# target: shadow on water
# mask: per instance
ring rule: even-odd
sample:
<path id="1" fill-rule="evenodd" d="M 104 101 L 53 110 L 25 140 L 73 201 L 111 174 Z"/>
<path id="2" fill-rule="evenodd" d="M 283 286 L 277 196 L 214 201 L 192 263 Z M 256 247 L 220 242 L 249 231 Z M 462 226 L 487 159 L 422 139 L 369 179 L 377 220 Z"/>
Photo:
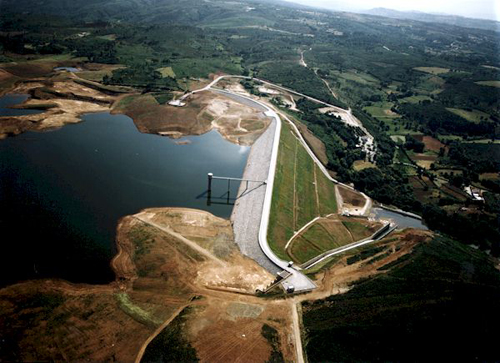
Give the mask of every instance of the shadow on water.
<path id="1" fill-rule="evenodd" d="M 208 189 L 196 197 L 198 199 L 205 199 L 207 206 L 211 206 L 213 204 L 226 205 L 230 205 L 234 206 L 236 201 L 240 198 L 249 194 L 261 188 L 266 184 L 260 182 L 257 186 L 249 187 L 249 183 L 246 183 L 245 190 L 244 188 L 238 196 L 239 191 L 237 188 L 235 192 L 231 187 L 224 193 L 220 195 L 218 194 L 214 194 L 212 190 Z M 241 182 L 245 185 L 245 181 Z"/>

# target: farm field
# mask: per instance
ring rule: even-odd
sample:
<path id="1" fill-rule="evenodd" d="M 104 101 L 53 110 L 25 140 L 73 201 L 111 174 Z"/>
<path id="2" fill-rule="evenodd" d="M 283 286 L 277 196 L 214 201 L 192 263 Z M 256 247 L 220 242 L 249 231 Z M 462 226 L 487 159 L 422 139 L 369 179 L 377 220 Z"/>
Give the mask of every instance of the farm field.
<path id="1" fill-rule="evenodd" d="M 487 114 L 483 112 L 476 110 L 470 111 L 461 109 L 453 108 L 447 108 L 447 110 L 471 122 L 478 123 L 482 121 L 483 120 L 488 120 L 490 116 Z"/>
<path id="2" fill-rule="evenodd" d="M 451 70 L 447 68 L 435 67 L 417 67 L 413 69 L 421 72 L 428 73 L 434 75 L 438 75 L 447 73 Z"/>

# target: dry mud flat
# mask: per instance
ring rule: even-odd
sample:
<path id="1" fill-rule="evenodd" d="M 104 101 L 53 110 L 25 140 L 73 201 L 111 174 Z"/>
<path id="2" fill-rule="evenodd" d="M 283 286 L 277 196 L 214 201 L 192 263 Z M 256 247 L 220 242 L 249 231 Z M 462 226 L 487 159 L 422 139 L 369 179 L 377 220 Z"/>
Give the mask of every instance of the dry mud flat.
<path id="1" fill-rule="evenodd" d="M 176 107 L 165 104 L 160 104 L 152 94 L 139 94 L 137 90 L 127 87 L 106 86 L 88 79 L 99 79 L 117 67 L 97 64 L 85 64 L 82 72 L 76 74 L 52 71 L 53 67 L 59 64 L 48 62 L 30 63 L 0 65 L 0 83 L 12 93 L 30 94 L 30 99 L 14 108 L 41 109 L 42 113 L 19 116 L 0 116 L 0 139 L 19 134 L 26 131 L 40 131 L 53 129 L 81 121 L 81 115 L 88 113 L 101 112 L 123 113 L 132 118 L 139 131 L 177 138 L 189 135 L 200 135 L 215 129 L 228 141 L 241 145 L 251 145 L 265 130 L 272 121 L 260 111 L 213 92 L 201 92 L 190 97 L 186 107 Z M 30 66 L 34 70 L 28 74 L 36 77 L 22 79 L 14 74 L 21 74 Z"/>
<path id="2" fill-rule="evenodd" d="M 67 74 L 56 74 L 52 76 L 20 82 L 12 89 L 12 93 L 30 94 L 30 99 L 15 108 L 43 109 L 42 113 L 19 116 L 10 116 L 0 117 L 0 138 L 16 135 L 26 131 L 42 131 L 61 127 L 67 124 L 76 123 L 81 121 L 80 115 L 87 113 L 109 111 L 111 106 L 119 95 L 110 95 L 99 90 L 100 85 L 85 81 L 78 83 L 76 78 Z"/>
<path id="3" fill-rule="evenodd" d="M 113 111 L 125 114 L 133 118 L 140 132 L 153 133 L 176 138 L 188 135 L 200 135 L 215 129 L 228 141 L 241 145 L 250 145 L 264 132 L 271 120 L 261 112 L 253 108 L 237 102 L 229 98 L 209 91 L 192 94 L 184 107 L 177 107 L 166 104 L 160 106 L 152 95 L 138 95 L 127 97 L 117 104 Z"/>

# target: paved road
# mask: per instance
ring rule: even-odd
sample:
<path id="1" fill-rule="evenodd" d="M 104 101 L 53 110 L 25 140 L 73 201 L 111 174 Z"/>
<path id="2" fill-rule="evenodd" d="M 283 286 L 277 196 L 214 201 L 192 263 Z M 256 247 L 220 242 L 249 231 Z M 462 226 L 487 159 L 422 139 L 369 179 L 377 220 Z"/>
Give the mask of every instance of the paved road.
<path id="1" fill-rule="evenodd" d="M 247 97 L 223 90 L 216 91 L 239 100 L 247 104 L 252 103 L 259 108 L 266 109 L 265 114 L 273 119 L 271 126 L 266 131 L 256 142 L 252 148 L 244 175 L 244 179 L 261 180 L 267 179 L 267 183 L 244 193 L 240 190 L 243 195 L 238 201 L 232 218 L 236 241 L 244 254 L 254 259 L 268 270 L 275 273 L 280 269 L 287 271 L 292 275 L 283 282 L 285 289 L 293 286 L 296 292 L 312 290 L 317 287 L 310 279 L 293 267 L 288 266 L 288 262 L 280 259 L 271 249 L 267 240 L 267 233 L 270 214 L 275 173 L 281 128 L 281 120 L 277 113 L 266 104 Z M 309 147 L 292 121 L 282 114 L 285 119 L 292 125 L 306 150 L 326 177 L 333 182 L 341 184 L 330 176 L 326 169 Z M 253 78 L 255 80 L 303 97 L 330 107 L 334 107 L 345 112 L 350 112 L 308 96 L 263 80 Z M 209 90 L 223 78 L 232 78 L 251 79 L 251 77 L 239 76 L 219 76 L 208 85 L 183 96 L 180 100 L 184 100 L 192 94 Z M 364 211 L 372 201 L 363 194 L 366 199 Z M 258 229 L 257 242 L 255 238 L 255 233 Z M 353 189 L 351 186 L 343 185 L 348 188 Z M 261 218 L 258 224 L 259 213 Z M 266 256 L 267 260 L 263 257 L 262 253 Z M 267 169 L 267 177 L 264 176 Z M 268 153 L 271 146 L 270 156 Z M 259 252 L 257 246 L 261 247 Z"/>
<path id="2" fill-rule="evenodd" d="M 301 143 L 308 153 L 313 160 L 317 165 L 321 171 L 325 176 L 327 178 L 334 183 L 342 186 L 351 190 L 356 191 L 352 186 L 342 183 L 332 177 L 328 172 L 326 168 L 320 160 L 316 156 L 307 143 L 300 132 L 296 125 L 284 114 L 280 113 L 281 117 L 287 120 L 298 136 Z M 365 198 L 365 204 L 361 210 L 360 209 L 359 215 L 363 215 L 367 214 L 372 204 L 371 198 L 370 198 L 365 194 L 361 192 L 357 191 Z"/>
<path id="3" fill-rule="evenodd" d="M 238 202 L 232 217 L 236 240 L 243 250 L 253 254 L 261 261 L 261 256 L 257 251 L 257 244 L 269 261 L 279 269 L 288 271 L 291 275 L 283 283 L 285 289 L 292 286 L 296 292 L 313 290 L 317 286 L 302 273 L 292 267 L 288 266 L 288 261 L 284 261 L 274 254 L 268 243 L 267 234 L 272 201 L 272 196 L 281 130 L 281 120 L 276 112 L 267 105 L 248 97 L 221 90 L 216 91 L 223 94 L 230 94 L 232 98 L 245 100 L 245 102 L 253 102 L 266 110 L 265 115 L 272 118 L 272 124 L 253 146 L 251 151 L 252 159 L 248 158 L 252 164 L 248 172 L 256 175 L 249 175 L 245 169 L 244 178 L 255 180 L 267 180 L 266 185 L 252 191 L 245 196 L 238 198 Z M 267 262 L 262 261 L 262 265 L 270 266 Z M 257 240 L 255 240 L 255 232 L 258 228 Z M 253 192 L 253 197 L 247 197 Z M 260 215 L 260 223 L 257 222 Z M 272 272 L 277 271 L 275 267 Z M 255 165 L 260 163 L 264 165 Z"/>

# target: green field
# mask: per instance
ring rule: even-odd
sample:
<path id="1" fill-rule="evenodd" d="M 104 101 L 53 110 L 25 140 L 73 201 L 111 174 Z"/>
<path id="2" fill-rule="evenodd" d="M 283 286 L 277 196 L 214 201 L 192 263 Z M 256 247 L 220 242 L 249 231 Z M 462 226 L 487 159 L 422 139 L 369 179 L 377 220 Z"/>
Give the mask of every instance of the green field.
<path id="1" fill-rule="evenodd" d="M 438 76 L 427 74 L 423 74 L 419 79 L 417 83 L 413 88 L 413 90 L 416 94 L 420 96 L 425 95 L 429 96 L 432 95 L 436 95 L 442 92 L 445 81 L 444 79 Z"/>
<path id="2" fill-rule="evenodd" d="M 330 71 L 330 74 L 334 75 L 334 76 L 342 78 L 346 80 L 353 81 L 359 83 L 363 85 L 377 85 L 379 82 L 379 80 L 372 76 L 368 74 L 360 72 L 354 70 L 350 70 L 346 72 L 332 71 Z"/>
<path id="3" fill-rule="evenodd" d="M 500 81 L 494 80 L 490 81 L 482 81 L 476 82 L 476 84 L 484 86 L 486 86 L 500 88 Z"/>
<path id="4" fill-rule="evenodd" d="M 300 236 L 293 240 L 288 250 L 292 260 L 298 263 L 303 263 L 325 252 L 371 236 L 379 225 L 371 225 L 364 221 L 356 220 L 355 218 L 345 219 L 340 219 L 333 218 L 323 219 L 316 222 L 311 226 Z"/>
<path id="5" fill-rule="evenodd" d="M 482 121 L 483 120 L 487 120 L 491 117 L 489 115 L 483 112 L 476 110 L 470 111 L 462 109 L 454 108 L 445 108 L 449 111 L 471 122 L 478 123 Z"/>
<path id="6" fill-rule="evenodd" d="M 409 103 L 418 104 L 419 102 L 426 101 L 432 101 L 432 98 L 428 97 L 430 96 L 422 95 L 415 95 L 417 96 L 412 96 L 400 99 L 399 102 L 404 103 Z"/>
<path id="7" fill-rule="evenodd" d="M 395 104 L 391 102 L 378 102 L 373 104 L 370 106 L 364 107 L 364 111 L 371 115 L 371 116 L 379 121 L 382 121 L 388 129 L 386 129 L 389 135 L 402 134 L 407 133 L 412 131 L 409 130 L 405 130 L 399 122 L 398 122 L 401 117 L 401 115 L 390 110 Z"/>
<path id="8" fill-rule="evenodd" d="M 294 261 L 299 263 L 303 263 L 317 256 L 322 253 L 341 246 L 354 242 L 349 232 L 346 228 L 343 223 L 337 220 L 322 220 L 321 222 L 317 222 L 298 238 L 294 240 L 291 246 L 290 251 L 291 256 Z M 361 229 L 364 226 L 360 225 Z"/>
<path id="9" fill-rule="evenodd" d="M 438 75 L 447 73 L 451 70 L 447 68 L 433 67 L 415 67 L 414 70 L 435 75 Z"/>
<path id="10" fill-rule="evenodd" d="M 161 73 L 162 77 L 165 77 L 176 78 L 176 75 L 172 68 L 172 67 L 168 66 L 170 67 L 164 67 L 156 69 Z"/>
<path id="11" fill-rule="evenodd" d="M 277 255 L 284 259 L 289 259 L 284 249 L 287 242 L 293 235 L 299 229 L 317 216 L 337 213 L 334 184 L 327 179 L 319 170 L 300 143 L 292 133 L 287 123 L 283 123 L 279 149 L 268 234 L 270 246 Z"/>

